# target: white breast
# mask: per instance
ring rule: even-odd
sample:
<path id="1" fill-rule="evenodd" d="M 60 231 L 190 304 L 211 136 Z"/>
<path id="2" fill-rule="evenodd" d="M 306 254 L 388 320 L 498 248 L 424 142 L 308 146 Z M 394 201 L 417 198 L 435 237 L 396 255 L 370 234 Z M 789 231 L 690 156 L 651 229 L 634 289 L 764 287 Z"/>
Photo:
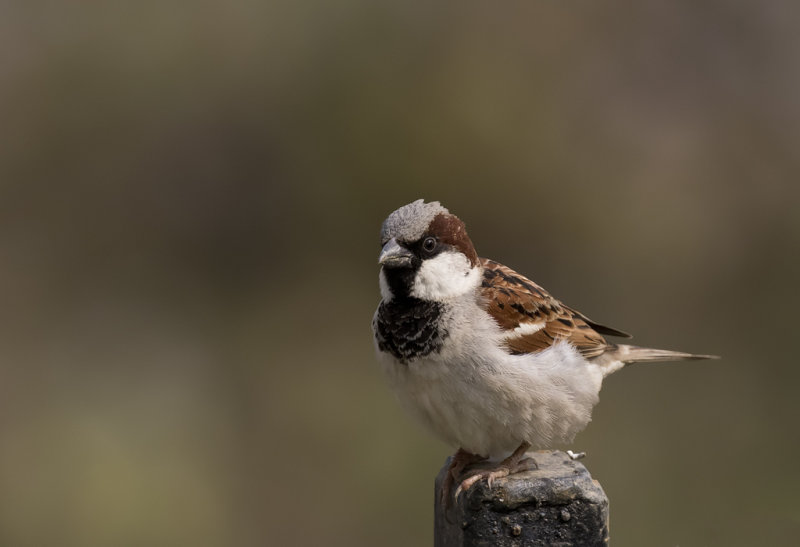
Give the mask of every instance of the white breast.
<path id="1" fill-rule="evenodd" d="M 561 342 L 537 354 L 510 355 L 500 348 L 501 331 L 490 316 L 475 303 L 459 301 L 450 306 L 445 319 L 449 335 L 441 352 L 402 365 L 389 354 L 378 351 L 379 358 L 391 385 L 404 407 L 443 441 L 472 453 L 496 458 L 510 453 L 523 441 L 528 441 L 536 448 L 546 448 L 558 443 L 568 442 L 590 422 L 592 408 L 597 401 L 602 379 L 600 367 L 586 361 L 569 343 Z"/>

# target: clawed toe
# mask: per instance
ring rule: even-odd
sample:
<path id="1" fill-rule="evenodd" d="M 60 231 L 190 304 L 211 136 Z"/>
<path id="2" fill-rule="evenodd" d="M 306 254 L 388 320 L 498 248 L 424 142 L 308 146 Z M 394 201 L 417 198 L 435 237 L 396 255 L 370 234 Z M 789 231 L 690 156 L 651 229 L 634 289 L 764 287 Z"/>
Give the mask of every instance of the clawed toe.
<path id="1" fill-rule="evenodd" d="M 538 466 L 533 458 L 526 458 L 512 465 L 501 464 L 497 467 L 493 469 L 487 469 L 477 470 L 473 472 L 466 478 L 462 480 L 455 492 L 454 496 L 457 501 L 461 494 L 467 491 L 478 482 L 486 478 L 487 484 L 491 489 L 495 480 L 520 472 L 534 469 L 538 469 Z"/>
<path id="2" fill-rule="evenodd" d="M 453 497 L 450 495 L 455 482 L 459 479 L 464 469 L 471 464 L 485 460 L 487 458 L 467 452 L 460 448 L 452 458 L 441 488 L 441 501 L 446 509 L 448 509 L 453 498 L 457 499 L 462 489 L 460 484 Z"/>
<path id="3" fill-rule="evenodd" d="M 480 469 L 472 471 L 466 478 L 462 480 L 455 492 L 454 496 L 457 501 L 460 495 L 470 489 L 476 483 L 485 478 L 489 487 L 491 488 L 495 480 L 501 478 L 523 471 L 534 469 L 538 469 L 538 465 L 532 457 L 524 458 L 525 452 L 531 446 L 527 443 L 522 443 L 518 449 L 512 454 L 493 468 L 487 469 Z"/>
<path id="4" fill-rule="evenodd" d="M 457 501 L 459 499 L 460 495 L 468 490 L 476 483 L 481 479 L 488 475 L 486 472 L 478 472 L 472 475 L 471 475 L 462 481 L 461 482 L 455 492 L 454 497 Z"/>

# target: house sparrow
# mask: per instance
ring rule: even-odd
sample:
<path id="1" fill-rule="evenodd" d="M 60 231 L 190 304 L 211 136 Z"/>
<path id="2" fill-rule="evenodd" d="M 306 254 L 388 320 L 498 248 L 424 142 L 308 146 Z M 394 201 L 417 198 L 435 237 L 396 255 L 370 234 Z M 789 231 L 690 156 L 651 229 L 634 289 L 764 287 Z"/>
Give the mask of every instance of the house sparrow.
<path id="1" fill-rule="evenodd" d="M 403 406 L 442 440 L 459 449 L 452 460 L 443 493 L 446 497 L 468 464 L 487 459 L 503 459 L 497 465 L 470 473 L 460 484 L 456 495 L 484 477 L 490 481 L 536 464 L 524 455 L 530 447 L 546 448 L 558 443 L 567 443 L 589 423 L 604 377 L 633 362 L 703 359 L 716 357 L 611 343 L 603 335 L 630 338 L 629 334 L 596 322 L 552 297 L 540 286 L 504 265 L 478 256 L 462 221 L 437 202 L 418 200 L 393 211 L 382 224 L 379 281 L 382 299 L 372 321 L 377 357 Z"/>

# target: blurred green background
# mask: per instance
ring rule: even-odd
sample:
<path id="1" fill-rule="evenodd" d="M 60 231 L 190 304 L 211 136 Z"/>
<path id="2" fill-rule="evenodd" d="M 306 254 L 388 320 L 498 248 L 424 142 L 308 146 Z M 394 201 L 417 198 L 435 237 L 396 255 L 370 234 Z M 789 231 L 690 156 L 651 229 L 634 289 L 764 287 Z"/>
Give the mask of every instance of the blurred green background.
<path id="1" fill-rule="evenodd" d="M 0 545 L 102 546 L 425 545 L 432 543 L 433 478 L 451 449 L 428 436 L 401 412 L 374 361 L 369 324 L 377 301 L 378 229 L 388 212 L 419 197 L 437 199 L 466 221 L 478 252 L 524 272 L 569 304 L 602 322 L 633 332 L 636 344 L 723 355 L 723 361 L 633 366 L 607 380 L 592 424 L 573 444 L 610 497 L 614 546 L 794 545 L 800 533 L 797 332 L 800 226 L 800 14 L 797 2 L 540 2 L 200 1 L 129 2 L 10 1 L 0 4 L 0 507 Z"/>

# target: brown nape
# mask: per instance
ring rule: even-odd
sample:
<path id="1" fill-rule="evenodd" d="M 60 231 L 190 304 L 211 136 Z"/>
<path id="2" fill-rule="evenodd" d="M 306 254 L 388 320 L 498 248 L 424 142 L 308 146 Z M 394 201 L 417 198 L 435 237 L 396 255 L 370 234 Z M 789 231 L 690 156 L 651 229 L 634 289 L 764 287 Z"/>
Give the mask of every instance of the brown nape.
<path id="1" fill-rule="evenodd" d="M 450 214 L 439 213 L 431 222 L 428 233 L 436 237 L 440 242 L 451 245 L 463 253 L 470 261 L 473 267 L 478 265 L 478 256 L 470 239 L 467 234 L 464 223 L 454 215 Z"/>

